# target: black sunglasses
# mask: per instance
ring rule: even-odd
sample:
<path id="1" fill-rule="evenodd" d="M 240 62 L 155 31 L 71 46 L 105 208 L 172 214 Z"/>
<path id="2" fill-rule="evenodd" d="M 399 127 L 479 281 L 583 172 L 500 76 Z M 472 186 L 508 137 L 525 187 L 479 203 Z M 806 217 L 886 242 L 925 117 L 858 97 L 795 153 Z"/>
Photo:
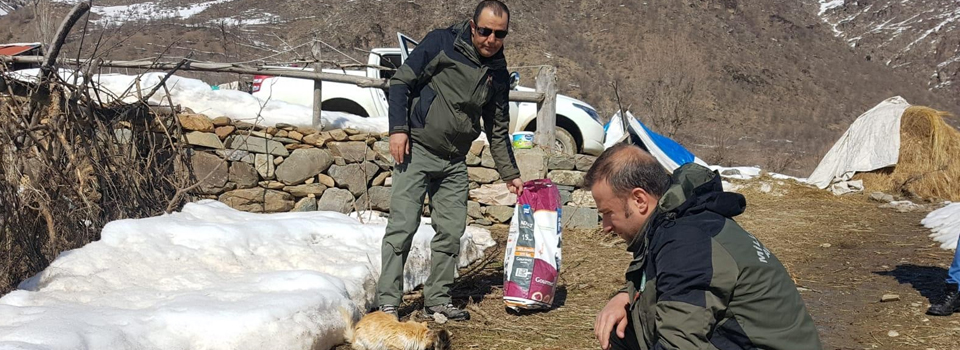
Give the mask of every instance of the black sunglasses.
<path id="1" fill-rule="evenodd" d="M 505 38 L 509 32 L 506 30 L 495 30 L 488 28 L 476 26 L 476 33 L 482 37 L 488 37 L 492 32 L 496 38 L 501 39 Z"/>

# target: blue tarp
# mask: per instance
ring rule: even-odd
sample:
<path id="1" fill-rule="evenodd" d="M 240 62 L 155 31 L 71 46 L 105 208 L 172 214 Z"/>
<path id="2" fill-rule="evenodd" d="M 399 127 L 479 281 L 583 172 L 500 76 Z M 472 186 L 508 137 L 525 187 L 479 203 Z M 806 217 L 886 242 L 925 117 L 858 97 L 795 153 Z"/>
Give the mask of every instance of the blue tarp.
<path id="1" fill-rule="evenodd" d="M 653 155 L 667 170 L 671 171 L 686 163 L 694 162 L 706 166 L 706 163 L 701 160 L 677 142 L 652 130 L 642 123 L 629 112 L 626 112 L 629 125 L 629 141 L 645 149 Z M 621 116 L 618 111 L 604 127 L 605 135 L 605 148 L 610 147 L 626 139 L 623 134 Z"/>
<path id="2" fill-rule="evenodd" d="M 661 135 L 651 130 L 644 124 L 638 121 L 643 129 L 647 132 L 654 143 L 668 156 L 678 164 L 682 165 L 687 163 L 694 162 L 695 156 L 680 144 L 669 138 Z"/>

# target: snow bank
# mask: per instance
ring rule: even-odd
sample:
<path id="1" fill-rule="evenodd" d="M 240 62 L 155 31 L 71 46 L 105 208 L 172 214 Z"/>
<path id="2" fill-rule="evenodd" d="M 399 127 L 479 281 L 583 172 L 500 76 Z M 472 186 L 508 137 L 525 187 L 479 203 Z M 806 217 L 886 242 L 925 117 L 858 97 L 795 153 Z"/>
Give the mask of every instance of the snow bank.
<path id="1" fill-rule="evenodd" d="M 761 168 L 757 167 L 737 166 L 739 167 L 726 167 L 718 165 L 709 165 L 708 168 L 718 172 L 721 176 L 723 178 L 739 180 L 750 180 L 761 176 L 764 172 Z M 769 172 L 770 177 L 777 180 L 791 180 L 803 183 L 807 183 L 807 178 L 800 178 L 782 174 Z"/>
<path id="2" fill-rule="evenodd" d="M 352 114 L 343 112 L 327 111 L 322 111 L 323 128 L 326 130 L 351 128 L 370 133 L 380 133 L 387 132 L 389 128 L 388 118 L 384 117 L 370 117 L 366 118 Z M 312 118 L 312 111 L 310 111 L 310 118 Z M 305 123 L 310 125 L 310 122 Z"/>
<path id="3" fill-rule="evenodd" d="M 772 178 L 780 180 L 793 180 L 802 183 L 808 183 L 807 178 L 800 178 L 783 174 L 775 173 L 769 173 Z"/>
<path id="4" fill-rule="evenodd" d="M 929 213 L 920 223 L 933 231 L 929 236 L 936 241 L 941 243 L 940 248 L 947 250 L 955 250 L 957 246 L 958 237 L 960 237 L 960 203 L 953 203 Z"/>
<path id="5" fill-rule="evenodd" d="M 380 263 L 380 244 L 384 229 L 383 224 L 363 223 L 340 213 L 324 212 L 263 214 L 238 212 L 215 200 L 187 204 L 181 212 L 149 218 L 113 221 L 103 229 L 101 240 L 60 255 L 47 269 L 0 299 L 0 349 L 265 349 L 326 349 L 342 342 L 346 324 L 340 313 L 373 306 Z M 404 278 L 408 289 L 427 278 L 429 263 L 429 244 L 434 232 L 429 226 L 421 226 L 415 237 Z M 462 238 L 461 266 L 483 257 L 483 249 L 495 244 L 488 232 L 470 230 Z"/>
<path id="6" fill-rule="evenodd" d="M 168 79 L 167 84 L 172 102 L 211 117 L 226 116 L 236 120 L 270 126 L 280 123 L 302 126 L 313 126 L 311 107 L 266 98 L 262 99 L 241 91 L 231 90 L 213 90 L 210 85 L 200 80 L 181 77 L 174 75 Z M 156 86 L 166 73 L 158 72 L 140 75 L 102 74 L 91 76 L 94 88 L 90 88 L 92 94 L 98 91 L 104 103 L 108 103 L 118 100 L 129 103 L 137 101 L 138 94 L 146 94 Z M 353 128 L 363 132 L 376 133 L 388 131 L 388 121 L 387 117 L 366 118 L 346 113 L 323 111 L 321 116 L 324 129 Z M 36 81 L 40 69 L 28 69 L 14 72 L 12 76 L 23 81 Z M 167 94 L 161 89 L 148 100 L 153 103 L 167 104 Z M 60 70 L 59 74 L 64 80 L 72 81 L 76 72 L 69 70 Z"/>
<path id="7" fill-rule="evenodd" d="M 725 167 L 717 165 L 711 165 L 707 168 L 718 172 L 723 178 L 727 178 L 741 180 L 748 180 L 761 176 L 762 170 L 758 167 Z"/>

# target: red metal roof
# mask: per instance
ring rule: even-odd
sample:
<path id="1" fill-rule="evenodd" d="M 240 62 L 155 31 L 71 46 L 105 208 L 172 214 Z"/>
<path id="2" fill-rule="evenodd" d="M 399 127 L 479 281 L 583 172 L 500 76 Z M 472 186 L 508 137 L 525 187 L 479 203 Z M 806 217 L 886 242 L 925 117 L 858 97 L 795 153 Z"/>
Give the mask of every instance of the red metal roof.
<path id="1" fill-rule="evenodd" d="M 14 56 L 24 52 L 29 51 L 41 45 L 12 45 L 10 46 L 0 46 L 0 55 Z"/>

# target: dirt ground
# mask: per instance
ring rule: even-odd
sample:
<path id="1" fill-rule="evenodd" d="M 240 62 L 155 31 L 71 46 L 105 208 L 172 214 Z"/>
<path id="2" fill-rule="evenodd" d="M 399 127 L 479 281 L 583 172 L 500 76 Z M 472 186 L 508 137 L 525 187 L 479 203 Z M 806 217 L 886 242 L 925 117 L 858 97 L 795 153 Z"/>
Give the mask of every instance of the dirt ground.
<path id="1" fill-rule="evenodd" d="M 739 191 L 747 196 L 748 210 L 736 220 L 754 234 L 783 262 L 795 279 L 827 349 L 960 349 L 960 315 L 949 317 L 933 317 L 923 314 L 931 301 L 939 296 L 952 252 L 942 250 L 928 237 L 929 231 L 919 224 L 926 211 L 901 213 L 891 209 L 883 209 L 864 195 L 836 197 L 826 192 L 768 179 L 744 183 L 748 187 Z M 594 316 L 623 282 L 622 272 L 630 258 L 623 243 L 614 236 L 600 232 L 569 231 L 564 233 L 563 262 L 554 310 L 519 315 L 507 312 L 502 303 L 502 257 L 506 228 L 492 230 L 500 245 L 490 249 L 488 259 L 462 271 L 463 276 L 453 293 L 456 303 L 469 309 L 474 317 L 469 321 L 430 325 L 435 328 L 444 327 L 452 333 L 452 349 L 598 349 L 592 332 Z M 421 307 L 419 294 L 411 293 L 401 311 L 404 316 Z M 883 294 L 899 294 L 900 301 L 880 302 Z M 772 184 L 770 192 L 759 191 L 763 182 Z"/>

